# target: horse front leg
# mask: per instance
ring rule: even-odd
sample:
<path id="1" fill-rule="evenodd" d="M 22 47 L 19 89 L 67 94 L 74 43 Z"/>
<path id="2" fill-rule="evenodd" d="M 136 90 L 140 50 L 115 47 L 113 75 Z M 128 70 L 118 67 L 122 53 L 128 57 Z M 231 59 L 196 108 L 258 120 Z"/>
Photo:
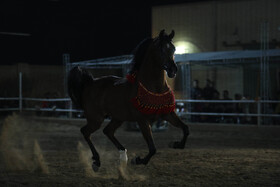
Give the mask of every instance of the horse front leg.
<path id="1" fill-rule="evenodd" d="M 128 161 L 127 155 L 127 151 L 122 144 L 118 141 L 114 135 L 115 131 L 121 126 L 123 122 L 118 120 L 112 119 L 106 127 L 104 128 L 103 132 L 113 143 L 117 148 L 119 150 L 120 156 L 120 164 L 126 166 L 127 164 L 127 159 Z"/>
<path id="2" fill-rule="evenodd" d="M 173 112 L 163 117 L 163 119 L 167 121 L 172 125 L 178 128 L 182 129 L 183 135 L 183 137 L 181 141 L 176 141 L 171 143 L 170 146 L 171 147 L 177 149 L 184 149 L 187 139 L 187 138 L 189 134 L 189 127 L 179 118 L 175 112 Z"/>
<path id="3" fill-rule="evenodd" d="M 139 126 L 140 129 L 145 140 L 147 144 L 149 149 L 149 153 L 143 158 L 140 158 L 139 156 L 135 158 L 131 161 L 133 165 L 134 164 L 138 164 L 136 165 L 142 164 L 146 165 L 154 154 L 156 153 L 156 149 L 154 143 L 152 135 L 151 127 L 149 122 L 138 122 Z"/>

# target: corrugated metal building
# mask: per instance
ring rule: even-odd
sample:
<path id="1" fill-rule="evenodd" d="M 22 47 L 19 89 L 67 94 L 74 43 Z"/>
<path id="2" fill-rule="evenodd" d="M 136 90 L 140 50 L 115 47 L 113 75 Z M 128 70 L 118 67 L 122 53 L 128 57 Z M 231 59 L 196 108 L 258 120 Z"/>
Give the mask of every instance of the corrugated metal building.
<path id="1" fill-rule="evenodd" d="M 152 7 L 152 33 L 153 37 L 157 35 L 161 29 L 166 29 L 169 33 L 173 28 L 175 32 L 174 44 L 181 53 L 205 52 L 212 51 L 237 50 L 250 49 L 260 49 L 261 24 L 268 21 L 269 27 L 268 31 L 269 35 L 269 49 L 280 48 L 280 0 L 230 0 L 222 1 L 216 0 L 218 1 L 197 2 L 193 2 L 181 4 L 158 6 Z"/>

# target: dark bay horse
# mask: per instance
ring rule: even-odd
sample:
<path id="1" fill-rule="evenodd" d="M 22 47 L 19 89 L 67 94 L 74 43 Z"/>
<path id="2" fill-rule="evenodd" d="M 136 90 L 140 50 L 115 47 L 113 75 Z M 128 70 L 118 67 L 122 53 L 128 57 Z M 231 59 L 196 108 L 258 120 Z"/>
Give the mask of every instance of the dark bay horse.
<path id="1" fill-rule="evenodd" d="M 131 161 L 136 164 L 147 164 L 156 151 L 152 135 L 150 124 L 159 118 L 167 121 L 171 124 L 181 129 L 184 135 L 181 140 L 172 144 L 173 148 L 184 149 L 189 132 L 188 126 L 181 121 L 174 111 L 175 107 L 175 101 L 173 93 L 169 87 L 166 80 L 166 72 L 169 78 L 174 78 L 177 71 L 177 67 L 174 61 L 174 57 L 175 47 L 172 42 L 174 35 L 174 30 L 168 35 L 163 29 L 156 38 L 148 38 L 141 42 L 136 48 L 132 62 L 132 67 L 129 75 L 125 78 L 113 76 L 107 76 L 95 78 L 87 71 L 79 67 L 75 67 L 70 71 L 68 79 L 68 89 L 69 95 L 76 106 L 83 109 L 88 123 L 80 129 L 91 150 L 93 155 L 93 168 L 96 172 L 100 166 L 100 160 L 99 155 L 90 138 L 90 135 L 100 128 L 103 122 L 105 117 L 109 116 L 111 120 L 102 132 L 111 140 L 118 150 L 126 155 L 126 148 L 118 141 L 114 135 L 116 129 L 120 127 L 124 121 L 135 121 L 137 122 L 145 140 L 148 144 L 149 152 L 144 158 L 136 157 Z"/>

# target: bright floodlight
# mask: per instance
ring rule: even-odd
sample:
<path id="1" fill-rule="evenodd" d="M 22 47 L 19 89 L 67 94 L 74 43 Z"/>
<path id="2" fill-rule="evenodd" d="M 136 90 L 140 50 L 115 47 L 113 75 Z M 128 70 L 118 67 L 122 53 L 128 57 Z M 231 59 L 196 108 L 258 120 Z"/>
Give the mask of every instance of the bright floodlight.
<path id="1" fill-rule="evenodd" d="M 188 53 L 188 49 L 187 51 L 186 46 L 180 45 L 182 46 L 177 46 L 176 49 L 175 53 L 177 54 L 181 54 Z"/>
<path id="2" fill-rule="evenodd" d="M 190 42 L 182 41 L 177 41 L 179 42 L 175 42 L 174 44 L 176 48 L 175 54 L 180 54 L 191 53 L 198 52 L 198 50 L 196 46 Z"/>

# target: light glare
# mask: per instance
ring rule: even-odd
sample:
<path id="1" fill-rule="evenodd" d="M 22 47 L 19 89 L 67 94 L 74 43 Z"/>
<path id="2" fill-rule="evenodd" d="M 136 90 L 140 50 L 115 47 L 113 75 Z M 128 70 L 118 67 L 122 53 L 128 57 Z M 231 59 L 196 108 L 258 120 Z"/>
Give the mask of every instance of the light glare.
<path id="1" fill-rule="evenodd" d="M 174 43 L 176 49 L 175 54 L 179 54 L 194 53 L 199 51 L 197 47 L 193 44 L 191 42 L 183 41 L 179 41 Z"/>

